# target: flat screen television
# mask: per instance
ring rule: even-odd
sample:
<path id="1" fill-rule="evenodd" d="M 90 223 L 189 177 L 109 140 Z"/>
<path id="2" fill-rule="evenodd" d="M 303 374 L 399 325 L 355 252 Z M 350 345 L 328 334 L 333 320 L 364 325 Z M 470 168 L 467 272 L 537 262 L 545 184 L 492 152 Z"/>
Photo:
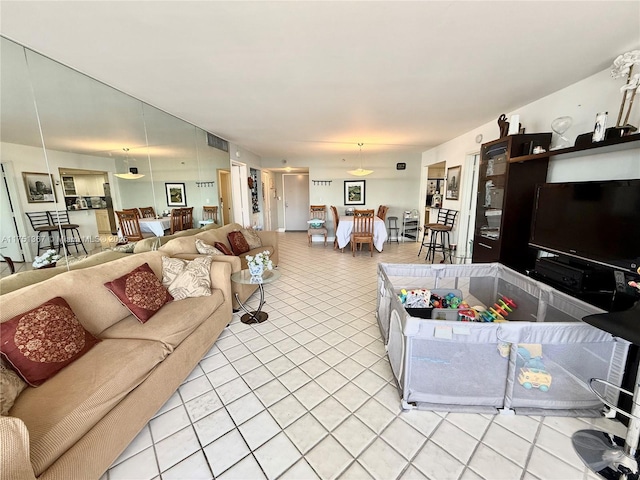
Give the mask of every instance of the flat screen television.
<path id="1" fill-rule="evenodd" d="M 548 252 L 567 256 L 637 274 L 637 270 L 640 265 L 640 179 L 635 180 L 621 180 L 542 184 L 537 186 L 529 245 Z"/>

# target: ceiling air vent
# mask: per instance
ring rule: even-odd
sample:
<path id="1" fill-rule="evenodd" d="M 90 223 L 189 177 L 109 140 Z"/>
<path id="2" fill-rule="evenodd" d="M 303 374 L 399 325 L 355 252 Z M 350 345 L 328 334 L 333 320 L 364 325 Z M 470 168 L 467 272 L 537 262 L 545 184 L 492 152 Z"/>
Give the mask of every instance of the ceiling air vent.
<path id="1" fill-rule="evenodd" d="M 229 145 L 227 141 L 208 132 L 207 133 L 207 142 L 209 146 L 219 149 L 226 152 L 229 152 Z"/>

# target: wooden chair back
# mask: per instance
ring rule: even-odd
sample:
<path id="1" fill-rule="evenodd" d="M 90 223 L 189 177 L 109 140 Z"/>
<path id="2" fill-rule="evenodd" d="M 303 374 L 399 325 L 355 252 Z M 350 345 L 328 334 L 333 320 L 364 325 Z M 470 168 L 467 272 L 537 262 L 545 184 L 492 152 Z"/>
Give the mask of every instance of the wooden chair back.
<path id="1" fill-rule="evenodd" d="M 385 221 L 387 212 L 388 211 L 388 207 L 384 205 L 380 205 L 377 212 L 376 216 Z"/>
<path id="2" fill-rule="evenodd" d="M 156 214 L 153 206 L 148 206 L 150 207 L 140 207 L 139 210 L 142 218 L 155 218 Z"/>
<path id="3" fill-rule="evenodd" d="M 218 223 L 218 206 L 203 206 L 203 220 L 213 220 L 214 223 Z"/>
<path id="4" fill-rule="evenodd" d="M 360 249 L 363 243 L 369 244 L 370 254 L 373 255 L 373 242 L 374 216 L 374 209 L 368 210 L 355 210 L 353 220 L 353 228 L 351 236 L 352 253 L 355 257 L 355 252 L 358 245 L 360 245 Z"/>
<path id="5" fill-rule="evenodd" d="M 182 230 L 182 208 L 174 208 L 171 210 L 170 221 L 171 219 L 170 228 L 170 234 L 173 234 L 177 232 Z"/>
<path id="6" fill-rule="evenodd" d="M 140 210 L 139 212 L 138 208 L 132 208 L 128 209 L 124 209 L 121 211 L 125 212 L 134 213 L 139 220 L 141 217 Z"/>
<path id="7" fill-rule="evenodd" d="M 182 221 L 181 230 L 185 230 L 193 228 L 193 207 L 186 207 L 181 209 Z"/>
<path id="8" fill-rule="evenodd" d="M 334 243 L 334 249 L 338 249 L 337 232 L 339 221 L 339 216 L 336 207 L 332 205 L 330 208 L 333 216 L 335 232 Z"/>
<path id="9" fill-rule="evenodd" d="M 311 205 L 310 208 L 310 219 L 315 219 L 326 220 L 326 205 Z"/>
<path id="10" fill-rule="evenodd" d="M 125 211 L 115 211 L 119 221 L 121 234 L 129 242 L 137 241 L 143 238 L 140 228 L 138 215 L 130 209 Z"/>

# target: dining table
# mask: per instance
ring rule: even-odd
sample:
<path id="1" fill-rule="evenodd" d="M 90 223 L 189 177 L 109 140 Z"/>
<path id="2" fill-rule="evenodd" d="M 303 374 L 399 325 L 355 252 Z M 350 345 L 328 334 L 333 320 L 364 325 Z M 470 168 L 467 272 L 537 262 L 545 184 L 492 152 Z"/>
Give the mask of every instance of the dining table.
<path id="1" fill-rule="evenodd" d="M 140 229 L 142 233 L 152 233 L 158 237 L 164 236 L 166 230 L 170 229 L 171 223 L 171 217 L 161 217 L 159 218 L 143 218 L 139 219 Z"/>
<path id="2" fill-rule="evenodd" d="M 350 242 L 350 238 L 353 227 L 353 216 L 340 216 L 336 232 L 336 236 L 339 248 L 342 249 Z M 385 222 L 380 218 L 376 216 L 374 219 L 374 226 L 373 239 L 375 248 L 380 252 L 383 250 L 384 244 L 387 239 L 387 232 Z"/>

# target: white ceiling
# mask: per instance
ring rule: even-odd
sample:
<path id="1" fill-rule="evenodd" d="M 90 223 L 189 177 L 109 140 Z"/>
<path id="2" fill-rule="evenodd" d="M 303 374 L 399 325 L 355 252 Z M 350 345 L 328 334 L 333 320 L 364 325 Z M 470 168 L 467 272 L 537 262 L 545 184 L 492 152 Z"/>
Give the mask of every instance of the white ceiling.
<path id="1" fill-rule="evenodd" d="M 360 141 L 368 152 L 385 150 L 419 152 L 446 141 L 510 111 L 609 67 L 618 54 L 640 46 L 640 1 L 495 1 L 359 1 L 355 2 L 193 1 L 1 1 L 0 31 L 3 35 L 267 158 L 314 158 L 355 152 Z"/>

